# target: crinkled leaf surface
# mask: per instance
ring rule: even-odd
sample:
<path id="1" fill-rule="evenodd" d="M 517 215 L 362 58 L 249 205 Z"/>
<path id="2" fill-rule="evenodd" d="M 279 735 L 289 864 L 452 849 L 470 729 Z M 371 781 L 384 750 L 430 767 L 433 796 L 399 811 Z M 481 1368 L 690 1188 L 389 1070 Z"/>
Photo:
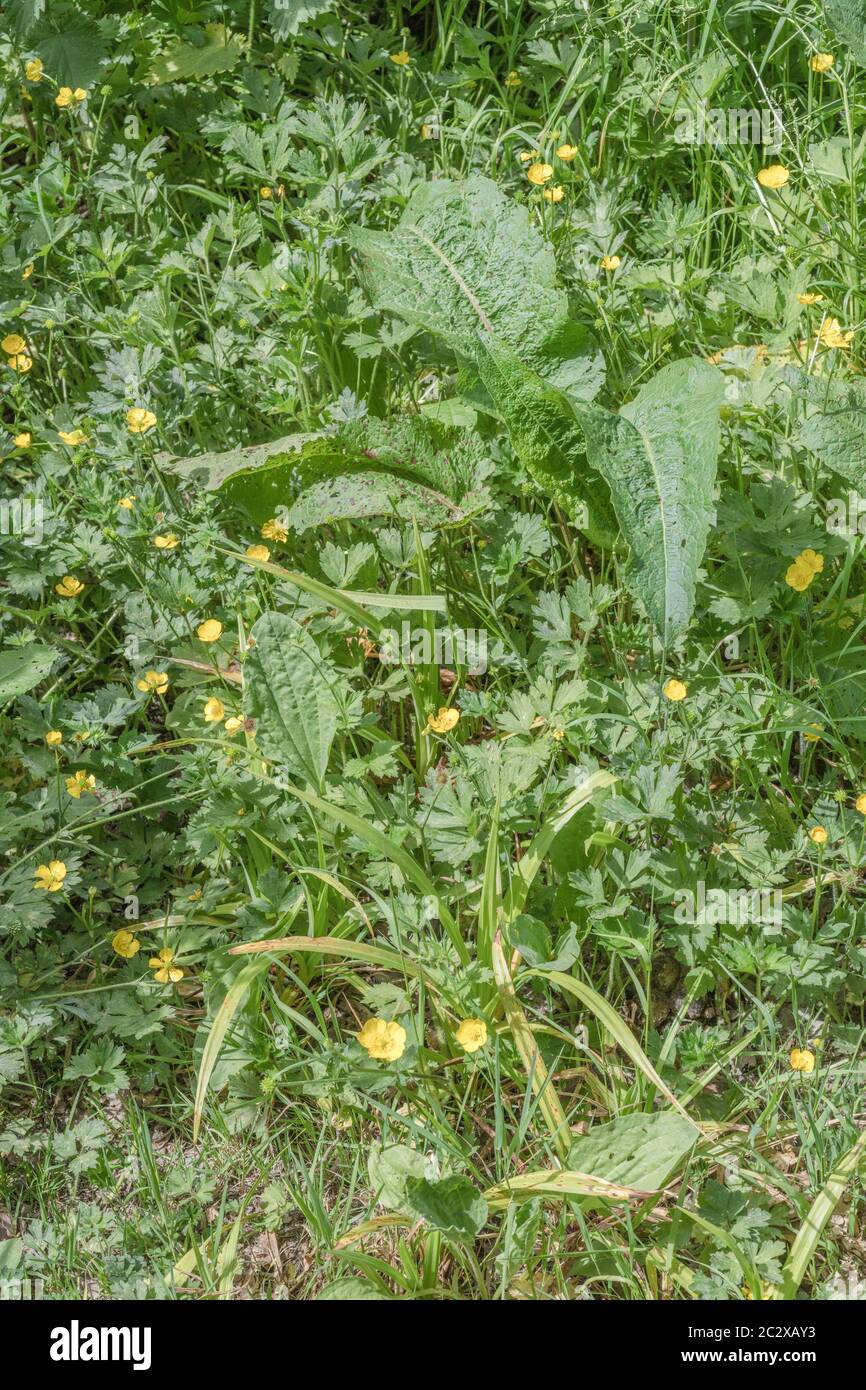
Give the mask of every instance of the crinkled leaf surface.
<path id="1" fill-rule="evenodd" d="M 334 676 L 311 637 L 287 615 L 273 612 L 264 615 L 253 627 L 251 635 L 254 644 L 246 659 L 244 670 L 244 713 L 256 721 L 256 740 L 265 757 L 286 768 L 288 775 L 321 790 L 338 722 L 338 704 L 330 689 Z"/>
<path id="2" fill-rule="evenodd" d="M 655 1191 L 663 1186 L 690 1152 L 699 1136 L 698 1128 L 684 1117 L 672 1111 L 623 1116 L 595 1127 L 574 1141 L 569 1152 L 568 1167 L 607 1181 L 646 1191 Z"/>
<path id="3" fill-rule="evenodd" d="M 415 189 L 397 226 L 389 232 L 350 228 L 349 239 L 360 255 L 366 282 L 376 305 L 443 339 L 463 363 L 474 363 L 477 331 L 482 327 L 519 351 L 523 359 L 543 376 L 583 400 L 592 399 L 604 377 L 603 359 L 584 329 L 570 320 L 566 293 L 557 286 L 553 251 L 530 220 L 527 209 L 504 195 L 492 180 L 476 176 L 461 182 L 435 180 Z"/>
<path id="4" fill-rule="evenodd" d="M 626 578 L 631 589 L 641 601 L 665 644 L 671 641 L 688 625 L 693 609 L 697 572 L 704 552 L 711 520 L 720 432 L 720 408 L 724 400 L 724 377 L 716 368 L 698 359 L 671 362 L 644 385 L 632 402 L 616 414 L 594 407 L 574 407 L 586 440 L 589 461 L 607 481 L 615 510 L 631 554 Z"/>
<path id="5" fill-rule="evenodd" d="M 478 334 L 478 367 L 484 384 L 507 427 L 516 452 L 535 482 L 598 544 L 613 544 L 619 530 L 606 483 L 588 462 L 582 429 L 565 394 L 545 381 L 521 360 L 518 354 L 503 341 L 487 333 Z"/>

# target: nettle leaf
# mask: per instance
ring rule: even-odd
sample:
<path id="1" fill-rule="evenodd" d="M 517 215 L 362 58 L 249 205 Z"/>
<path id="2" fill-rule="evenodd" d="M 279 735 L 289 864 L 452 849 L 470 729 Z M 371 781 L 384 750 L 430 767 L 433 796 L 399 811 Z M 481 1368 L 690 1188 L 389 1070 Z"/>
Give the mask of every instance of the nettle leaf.
<path id="1" fill-rule="evenodd" d="M 825 9 L 828 24 L 849 47 L 852 56 L 857 62 L 866 64 L 866 0 L 826 0 Z"/>
<path id="2" fill-rule="evenodd" d="M 591 400 L 603 383 L 604 360 L 584 329 L 570 320 L 566 293 L 557 287 L 553 250 L 530 221 L 526 208 L 506 197 L 492 180 L 476 176 L 461 182 L 438 180 L 420 185 L 414 191 L 397 226 L 390 233 L 351 227 L 348 240 L 361 257 L 364 278 L 375 304 L 423 330 L 441 336 L 465 367 L 474 369 L 477 333 L 480 327 L 519 351 L 523 359 L 547 380 L 583 400 Z"/>
<path id="3" fill-rule="evenodd" d="M 468 1178 L 455 1175 L 436 1181 L 415 1177 L 407 1178 L 405 1186 L 407 1203 L 412 1214 L 423 1219 L 434 1228 L 448 1235 L 474 1239 L 486 1222 L 488 1213 L 487 1202 Z"/>
<path id="4" fill-rule="evenodd" d="M 569 1150 L 568 1167 L 604 1180 L 647 1191 L 654 1191 L 664 1186 L 691 1151 L 700 1133 L 691 1121 L 672 1111 L 647 1114 L 636 1114 L 617 1118 L 607 1123 L 594 1126 L 587 1134 L 576 1139 Z"/>
<path id="5" fill-rule="evenodd" d="M 318 790 L 322 789 L 331 749 L 338 725 L 338 703 L 330 688 L 335 677 L 312 638 L 286 614 L 267 613 L 254 626 L 250 635 L 254 644 L 244 665 L 244 714 L 256 721 L 256 740 L 265 757 L 284 768 L 289 776 L 311 784 Z"/>
<path id="6" fill-rule="evenodd" d="M 592 540 L 601 545 L 612 545 L 619 531 L 607 484 L 587 461 L 584 435 L 566 394 L 542 380 L 506 343 L 487 333 L 479 333 L 477 361 L 482 380 L 508 430 L 515 451 L 535 482 L 554 499 Z"/>
<path id="7" fill-rule="evenodd" d="M 0 653 L 0 701 L 4 701 L 26 693 L 32 689 L 47 676 L 58 653 L 56 648 L 40 644 L 31 644 L 26 646 Z"/>
<path id="8" fill-rule="evenodd" d="M 175 44 L 156 58 L 147 76 L 147 81 L 152 85 L 163 85 L 177 81 L 196 80 L 232 70 L 241 59 L 247 45 L 245 36 L 233 33 L 222 24 L 215 23 L 204 26 L 204 43 L 198 46 L 181 42 Z"/>
<path id="9" fill-rule="evenodd" d="M 616 414 L 594 407 L 574 407 L 585 437 L 589 461 L 607 482 L 622 532 L 631 552 L 626 581 L 645 608 L 665 645 L 685 629 L 693 611 L 696 579 L 712 519 L 713 498 L 720 433 L 720 408 L 724 401 L 724 377 L 716 368 L 696 358 L 670 363 L 641 388 L 634 400 Z"/>

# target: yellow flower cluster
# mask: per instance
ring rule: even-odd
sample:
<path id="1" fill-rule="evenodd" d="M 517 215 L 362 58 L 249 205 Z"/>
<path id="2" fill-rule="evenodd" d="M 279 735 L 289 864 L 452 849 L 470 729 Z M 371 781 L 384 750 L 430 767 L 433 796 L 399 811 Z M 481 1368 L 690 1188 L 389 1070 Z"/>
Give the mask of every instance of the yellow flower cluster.
<path id="1" fill-rule="evenodd" d="M 824 568 L 824 561 L 823 556 L 812 549 L 808 548 L 797 556 L 785 573 L 785 582 L 797 592 L 804 592 L 810 586 L 817 574 L 821 573 Z"/>

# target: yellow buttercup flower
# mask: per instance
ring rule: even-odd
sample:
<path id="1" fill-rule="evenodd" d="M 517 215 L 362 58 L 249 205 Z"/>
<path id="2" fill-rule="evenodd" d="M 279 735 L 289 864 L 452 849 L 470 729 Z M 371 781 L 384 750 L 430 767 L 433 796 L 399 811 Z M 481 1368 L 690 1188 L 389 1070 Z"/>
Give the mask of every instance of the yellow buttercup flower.
<path id="1" fill-rule="evenodd" d="M 688 688 L 686 684 L 675 678 L 671 678 L 665 684 L 663 688 L 663 696 L 670 701 L 675 702 L 683 701 L 686 697 L 688 692 Z"/>
<path id="2" fill-rule="evenodd" d="M 810 586 L 817 574 L 822 572 L 824 568 L 824 557 L 812 549 L 808 548 L 797 556 L 785 573 L 785 582 L 797 592 L 803 592 Z"/>
<path id="3" fill-rule="evenodd" d="M 618 269 L 621 263 L 621 258 L 617 255 L 605 255 L 601 260 L 599 264 L 602 269 L 608 271 L 614 271 Z"/>
<path id="4" fill-rule="evenodd" d="M 519 153 L 518 158 L 523 163 L 528 163 L 539 158 L 539 150 L 528 151 L 524 150 Z"/>
<path id="5" fill-rule="evenodd" d="M 88 437 L 84 431 L 79 428 L 69 431 L 58 431 L 59 438 L 66 444 L 71 447 L 75 447 L 89 441 Z"/>
<path id="6" fill-rule="evenodd" d="M 262 562 L 267 562 L 270 558 L 270 552 L 267 546 L 255 544 L 248 547 L 245 552 L 247 557 L 251 560 Z"/>
<path id="7" fill-rule="evenodd" d="M 271 187 L 266 185 L 262 185 L 259 190 L 259 195 L 262 200 L 270 200 L 273 196 L 273 191 Z"/>
<path id="8" fill-rule="evenodd" d="M 86 792 L 95 793 L 96 785 L 95 775 L 89 775 L 83 770 L 79 770 L 66 779 L 66 788 L 69 795 L 75 799 L 79 799 Z"/>
<path id="9" fill-rule="evenodd" d="M 483 1019 L 471 1018 L 462 1021 L 456 1031 L 455 1036 L 457 1041 L 466 1053 L 475 1053 L 487 1043 L 488 1032 L 486 1023 Z"/>
<path id="10" fill-rule="evenodd" d="M 521 85 L 522 80 L 517 72 L 512 69 L 506 76 L 504 84 L 507 89 L 515 89 Z"/>
<path id="11" fill-rule="evenodd" d="M 811 723 L 804 732 L 803 737 L 807 742 L 814 743 L 821 741 L 821 735 L 824 731 L 824 726 L 817 723 Z"/>
<path id="12" fill-rule="evenodd" d="M 774 164 L 766 167 L 758 171 L 757 178 L 759 184 L 763 187 L 773 190 L 777 190 L 786 185 L 789 180 L 789 171 L 782 164 Z"/>
<path id="13" fill-rule="evenodd" d="M 148 670 L 143 678 L 136 680 L 136 688 L 143 693 L 153 692 L 161 695 L 165 693 L 170 683 L 167 673 L 152 670 Z"/>
<path id="14" fill-rule="evenodd" d="M 810 1074 L 814 1071 L 816 1062 L 815 1056 L 813 1052 L 807 1049 L 802 1050 L 795 1048 L 790 1052 L 790 1065 L 793 1070 L 802 1072 L 806 1074 Z"/>
<path id="15" fill-rule="evenodd" d="M 427 722 L 427 731 L 443 734 L 452 730 L 458 723 L 460 716 L 459 711 L 454 708 L 440 707 L 437 715 L 429 714 Z"/>
<path id="16" fill-rule="evenodd" d="M 22 271 L 22 279 L 27 280 L 32 276 L 34 270 L 34 266 L 31 262 L 30 264 L 26 265 Z"/>
<path id="17" fill-rule="evenodd" d="M 849 348 L 854 336 L 853 330 L 849 331 L 842 330 L 838 320 L 834 318 L 828 318 L 822 326 L 820 334 L 820 341 L 827 347 L 845 350 Z"/>
<path id="18" fill-rule="evenodd" d="M 62 732 L 57 730 L 51 730 L 45 734 L 45 742 L 48 747 L 56 747 L 62 744 L 63 738 Z"/>
<path id="19" fill-rule="evenodd" d="M 159 534 L 153 538 L 153 543 L 155 547 L 161 550 L 171 550 L 177 547 L 179 543 L 179 538 L 173 533 Z"/>
<path id="20" fill-rule="evenodd" d="M 831 69 L 834 65 L 835 59 L 833 53 L 818 53 L 813 55 L 810 61 L 810 67 L 813 72 L 819 73 L 823 73 Z"/>
<path id="21" fill-rule="evenodd" d="M 532 163 L 527 169 L 526 174 L 528 181 L 535 186 L 542 186 L 546 183 L 553 177 L 554 171 L 552 166 L 546 163 Z"/>
<path id="22" fill-rule="evenodd" d="M 206 643 L 212 643 L 218 640 L 222 633 L 223 629 L 222 623 L 218 620 L 211 618 L 201 623 L 196 630 L 199 640 Z"/>
<path id="23" fill-rule="evenodd" d="M 559 159 L 568 162 L 572 161 L 576 156 L 578 152 L 578 148 L 572 145 L 567 144 L 563 144 L 556 150 L 556 154 Z"/>
<path id="24" fill-rule="evenodd" d="M 410 62 L 410 54 L 404 49 L 397 53 L 389 55 L 390 61 L 396 65 L 401 66 L 407 66 Z"/>
<path id="25" fill-rule="evenodd" d="M 131 959 L 137 954 L 141 947 L 140 941 L 129 931 L 125 929 L 119 929 L 112 938 L 112 946 L 114 951 L 124 959 Z"/>
<path id="26" fill-rule="evenodd" d="M 152 411 L 139 407 L 128 409 L 126 418 L 129 431 L 135 434 L 143 434 L 155 426 L 157 422 L 157 417 Z"/>
<path id="27" fill-rule="evenodd" d="M 5 353 L 13 356 L 24 352 L 26 348 L 26 342 L 19 334 L 9 334 L 0 342 L 0 346 Z"/>
<path id="28" fill-rule="evenodd" d="M 822 301 L 824 297 L 820 292 L 803 292 L 796 295 L 798 303 L 805 306 L 809 306 Z"/>
<path id="29" fill-rule="evenodd" d="M 231 716 L 225 721 L 224 728 L 231 736 L 241 731 L 244 727 L 244 718 L 237 716 Z"/>
<path id="30" fill-rule="evenodd" d="M 67 869 L 64 861 L 52 860 L 47 865 L 41 864 L 34 870 L 35 887 L 48 892 L 58 892 L 61 888 L 67 873 Z"/>
<path id="31" fill-rule="evenodd" d="M 263 538 L 272 540 L 283 544 L 288 538 L 288 532 L 275 517 L 264 523 L 260 529 L 260 533 Z"/>
<path id="32" fill-rule="evenodd" d="M 87 90 L 83 88 L 79 87 L 73 90 L 73 96 L 76 102 L 80 102 L 86 100 L 87 96 Z"/>
<path id="33" fill-rule="evenodd" d="M 83 591 L 85 587 L 84 583 L 74 576 L 66 575 L 55 586 L 55 591 L 59 596 L 73 598 L 79 596 Z"/>
<path id="34" fill-rule="evenodd" d="M 856 798 L 855 805 L 855 809 L 862 815 L 866 816 L 866 794 L 861 794 Z"/>
<path id="35" fill-rule="evenodd" d="M 204 721 L 210 723 L 221 722 L 225 715 L 225 708 L 222 701 L 216 697 L 212 697 L 205 702 L 204 709 Z"/>
<path id="36" fill-rule="evenodd" d="M 16 372 L 23 373 L 30 371 L 33 365 L 33 359 L 26 353 L 21 353 L 7 358 L 7 364 L 9 368 Z"/>
<path id="37" fill-rule="evenodd" d="M 26 80 L 37 84 L 42 79 L 44 70 L 43 63 L 41 59 L 37 57 L 27 61 L 24 68 Z"/>
<path id="38" fill-rule="evenodd" d="M 14 437 L 13 442 L 16 448 L 25 449 L 31 445 L 32 437 L 30 433 L 25 431 L 20 433 Z"/>
<path id="39" fill-rule="evenodd" d="M 169 948 L 164 948 L 159 951 L 158 956 L 151 958 L 148 963 L 149 967 L 155 971 L 154 978 L 157 983 L 176 983 L 184 977 L 185 971 L 181 968 L 171 964 L 174 958 L 174 952 Z"/>
<path id="40" fill-rule="evenodd" d="M 73 104 L 73 92 L 71 88 L 66 86 L 61 86 L 55 98 L 55 104 L 61 108 L 66 108 Z"/>
<path id="41" fill-rule="evenodd" d="M 818 825 L 811 828 L 808 833 L 811 841 L 817 845 L 823 845 L 828 840 L 828 834 L 826 830 L 823 826 Z"/>
<path id="42" fill-rule="evenodd" d="M 365 1048 L 372 1059 L 384 1061 L 395 1061 L 404 1053 L 406 1042 L 406 1033 L 403 1027 L 395 1022 L 389 1022 L 381 1018 L 370 1018 L 355 1036 L 360 1044 Z"/>
<path id="43" fill-rule="evenodd" d="M 557 203 L 562 200 L 565 190 L 561 184 L 556 184 L 545 190 L 543 195 L 546 200 L 553 203 Z"/>
<path id="44" fill-rule="evenodd" d="M 119 507 L 125 510 L 132 510 L 136 497 L 132 495 L 121 497 L 118 503 Z"/>

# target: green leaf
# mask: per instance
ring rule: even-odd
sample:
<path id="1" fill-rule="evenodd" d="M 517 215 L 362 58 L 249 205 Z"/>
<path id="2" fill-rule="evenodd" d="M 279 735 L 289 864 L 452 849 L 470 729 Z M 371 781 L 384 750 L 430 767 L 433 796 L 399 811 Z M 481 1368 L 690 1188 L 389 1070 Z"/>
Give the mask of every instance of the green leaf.
<path id="1" fill-rule="evenodd" d="M 47 676 L 58 653 L 54 647 L 38 644 L 31 644 L 27 646 L 0 653 L 0 702 L 19 696 L 31 690 Z"/>
<path id="2" fill-rule="evenodd" d="M 358 1277 L 346 1277 L 324 1287 L 315 1297 L 314 1301 L 394 1301 L 374 1287 L 370 1282 Z"/>
<path id="3" fill-rule="evenodd" d="M 484 1198 L 467 1178 L 455 1175 L 433 1182 L 423 1178 L 409 1177 L 406 1183 L 406 1196 L 412 1213 L 446 1235 L 475 1239 L 487 1219 L 488 1209 Z"/>
<path id="4" fill-rule="evenodd" d="M 646 1191 L 654 1191 L 664 1186 L 693 1148 L 700 1133 L 692 1122 L 678 1114 L 669 1111 L 649 1114 L 635 1114 L 619 1117 L 605 1124 L 597 1125 L 572 1143 L 568 1157 L 568 1167 L 607 1181 Z"/>
<path id="5" fill-rule="evenodd" d="M 174 45 L 155 59 L 147 78 L 151 85 L 162 85 L 178 81 L 197 80 L 232 70 L 240 60 L 246 47 L 246 40 L 242 35 L 233 33 L 221 24 L 215 23 L 204 26 L 205 42 L 199 46 L 181 42 Z"/>
<path id="6" fill-rule="evenodd" d="M 299 33 L 304 26 L 332 9 L 334 0 L 266 0 L 266 13 L 269 26 L 276 40 L 283 40 Z"/>
<path id="7" fill-rule="evenodd" d="M 64 16 L 61 27 L 49 20 L 39 28 L 31 41 L 34 51 L 42 59 L 46 73 L 59 86 L 64 85 L 87 88 L 98 78 L 105 48 L 99 29 L 93 21 L 78 14 Z"/>
<path id="8" fill-rule="evenodd" d="M 481 378 L 507 428 L 516 453 L 536 483 L 563 508 L 572 520 L 597 544 L 612 545 L 619 529 L 607 485 L 587 461 L 585 439 L 571 404 L 563 392 L 548 384 L 506 344 L 488 333 L 478 333 L 478 364 Z"/>
<path id="9" fill-rule="evenodd" d="M 866 1128 L 853 1145 L 842 1157 L 814 1200 L 792 1245 L 783 1270 L 783 1288 L 774 1296 L 786 1299 L 794 1299 L 817 1249 L 822 1234 L 849 1182 L 858 1171 L 866 1158 Z"/>
<path id="10" fill-rule="evenodd" d="M 821 463 L 858 488 L 866 487 L 866 397 L 852 387 L 844 398 L 830 407 L 807 417 L 800 428 L 796 442 L 818 457 Z"/>
<path id="11" fill-rule="evenodd" d="M 866 64 L 866 0 L 826 0 L 825 9 L 828 24 L 848 46 L 854 59 L 861 64 Z"/>
<path id="12" fill-rule="evenodd" d="M 254 645 L 246 660 L 244 671 L 244 706 L 246 715 L 256 721 L 256 739 L 266 758 L 285 767 L 290 776 L 300 778 L 321 791 L 338 722 L 338 703 L 330 688 L 335 678 L 312 638 L 286 614 L 267 613 L 254 625 L 251 635 Z"/>
<path id="13" fill-rule="evenodd" d="M 368 1156 L 368 1173 L 371 1188 L 376 1200 L 389 1211 L 406 1211 L 407 1195 L 407 1184 L 410 1179 L 423 1179 L 426 1173 L 424 1154 L 405 1145 L 397 1144 L 382 1146 L 374 1143 Z"/>
<path id="14" fill-rule="evenodd" d="M 304 433 L 282 437 L 270 442 L 181 458 L 158 454 L 157 461 L 184 479 L 200 483 L 209 491 L 218 489 L 237 474 L 262 476 L 266 464 L 273 466 L 284 463 L 293 455 L 297 455 L 301 449 L 313 436 Z M 283 502 L 287 499 L 284 490 L 277 500 Z M 263 519 L 273 516 L 275 508 L 272 508 Z"/>
<path id="15" fill-rule="evenodd" d="M 603 380 L 603 360 L 584 329 L 570 321 L 566 292 L 557 288 L 554 252 L 531 221 L 527 209 L 504 195 L 493 181 L 475 175 L 460 183 L 442 179 L 424 183 L 415 189 L 398 224 L 390 233 L 350 227 L 348 238 L 361 257 L 364 277 L 375 304 L 423 330 L 441 336 L 462 362 L 474 367 L 477 331 L 483 328 L 519 351 L 525 361 L 547 379 L 583 400 L 591 400 Z"/>
<path id="16" fill-rule="evenodd" d="M 586 440 L 589 461 L 607 481 L 618 519 L 631 553 L 626 579 L 633 593 L 640 599 L 665 645 L 686 628 L 693 610 L 696 579 L 711 522 L 720 432 L 720 408 L 724 401 L 724 377 L 715 367 L 694 358 L 670 363 L 643 386 L 634 400 L 616 415 L 595 407 L 575 407 Z"/>
<path id="17" fill-rule="evenodd" d="M 193 1143 L 197 1143 L 207 1089 L 222 1045 L 235 1014 L 245 1001 L 253 984 L 268 968 L 267 958 L 257 958 L 241 968 L 227 990 L 215 1015 L 202 1052 L 198 1074 L 194 1106 Z"/>

